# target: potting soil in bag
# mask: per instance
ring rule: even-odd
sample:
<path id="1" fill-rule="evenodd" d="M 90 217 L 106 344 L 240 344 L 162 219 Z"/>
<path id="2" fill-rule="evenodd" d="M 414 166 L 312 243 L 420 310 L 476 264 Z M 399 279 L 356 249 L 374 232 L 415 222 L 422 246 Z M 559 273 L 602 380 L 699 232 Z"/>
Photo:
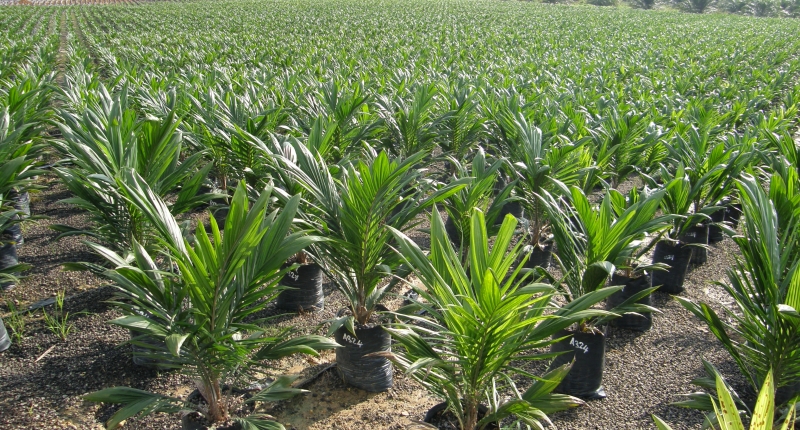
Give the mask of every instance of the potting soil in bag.
<path id="1" fill-rule="evenodd" d="M 307 264 L 298 266 L 296 269 L 286 273 L 282 279 L 280 284 L 290 288 L 280 292 L 277 298 L 276 302 L 277 308 L 293 311 L 300 311 L 316 309 L 321 311 L 324 307 L 323 274 L 321 267 L 316 264 Z"/>
<path id="2" fill-rule="evenodd" d="M 569 372 L 556 389 L 557 392 L 587 399 L 596 399 L 605 398 L 606 394 L 602 386 L 603 371 L 605 364 L 605 336 L 601 333 L 592 333 L 560 331 L 552 337 L 559 338 L 572 334 L 572 336 L 556 343 L 551 346 L 551 352 L 566 352 L 556 357 L 550 367 L 552 369 L 574 361 Z"/>
<path id="3" fill-rule="evenodd" d="M 708 245 L 709 229 L 707 224 L 699 224 L 692 227 L 679 239 L 685 244 L 690 245 Z M 691 246 L 692 255 L 691 258 L 690 263 L 696 265 L 704 264 L 707 260 L 707 254 L 708 250 L 702 246 Z"/>
<path id="4" fill-rule="evenodd" d="M 445 428 L 452 428 L 449 426 L 455 419 L 453 414 L 447 410 L 448 404 L 444 402 L 436 405 L 429 409 L 425 415 L 423 421 L 433 425 L 437 428 L 440 428 L 442 424 L 446 426 Z M 478 419 L 480 420 L 489 413 L 489 409 L 484 405 L 478 405 Z M 500 427 L 497 421 L 486 423 L 482 428 L 482 430 L 498 430 Z"/>
<path id="5" fill-rule="evenodd" d="M 21 212 L 20 216 L 24 219 L 29 218 L 31 214 L 30 203 L 30 196 L 28 192 L 19 193 L 15 191 L 11 191 L 13 192 L 9 192 L 9 199 L 13 201 L 13 205 L 16 210 Z"/>
<path id="6" fill-rule="evenodd" d="M 0 352 L 4 351 L 9 348 L 11 344 L 11 340 L 1 318 L 0 319 Z"/>
<path id="7" fill-rule="evenodd" d="M 615 286 L 625 286 L 622 290 L 615 293 L 608 297 L 606 301 L 606 308 L 610 310 L 619 305 L 634 295 L 650 287 L 650 279 L 646 276 L 641 276 L 637 278 L 631 278 L 614 274 L 612 278 L 610 285 Z M 615 327 L 639 331 L 648 331 L 652 326 L 652 315 L 649 311 L 638 315 L 630 314 L 625 314 L 616 319 L 611 320 L 611 325 Z M 648 295 L 637 301 L 637 303 L 651 305 L 651 297 Z"/>
<path id="8" fill-rule="evenodd" d="M 498 216 L 495 221 L 495 225 L 501 225 L 507 214 L 510 214 L 519 220 L 523 217 L 523 209 L 521 205 L 520 201 L 511 201 L 503 205 Z"/>
<path id="9" fill-rule="evenodd" d="M 9 268 L 15 266 L 19 263 L 17 257 L 16 246 L 12 243 L 7 243 L 4 245 L 0 245 L 0 270 Z M 7 291 L 13 289 L 15 286 L 14 282 L 5 280 L 0 280 L 0 289 Z"/>
<path id="10" fill-rule="evenodd" d="M 738 226 L 742 213 L 742 205 L 739 203 L 735 203 L 727 206 L 726 205 L 725 220 L 729 222 L 734 230 L 738 228 Z"/>
<path id="11" fill-rule="evenodd" d="M 24 240 L 20 224 L 13 224 L 6 229 L 3 233 L 4 238 L 15 243 L 15 245 L 19 246 L 23 244 Z"/>
<path id="12" fill-rule="evenodd" d="M 336 348 L 336 359 L 337 367 L 345 382 L 352 386 L 372 392 L 381 392 L 389 390 L 392 386 L 393 370 L 392 364 L 387 358 L 379 357 L 364 357 L 375 352 L 389 352 L 391 348 L 391 337 L 380 325 L 355 327 L 355 335 L 351 333 L 344 327 L 340 327 L 334 334 L 336 342 L 343 347 Z"/>
<path id="13" fill-rule="evenodd" d="M 711 214 L 711 223 L 709 226 L 708 239 L 708 243 L 716 243 L 720 242 L 724 240 L 724 234 L 722 228 L 717 224 L 723 222 L 725 218 L 725 214 L 726 210 L 723 208 Z"/>
<path id="14" fill-rule="evenodd" d="M 458 230 L 457 226 L 453 220 L 453 218 L 448 216 L 444 226 L 445 227 L 445 231 L 451 243 L 457 247 L 461 246 L 462 239 L 461 234 Z"/>
<path id="15" fill-rule="evenodd" d="M 782 386 L 777 388 L 775 398 L 775 406 L 781 405 L 787 402 L 800 395 L 800 380 L 791 384 Z"/>
<path id="16" fill-rule="evenodd" d="M 547 241 L 542 248 L 542 246 L 531 246 L 525 248 L 525 252 L 529 252 L 527 261 L 525 264 L 525 268 L 532 268 L 539 267 L 546 269 L 550 266 L 554 245 L 552 241 Z"/>
<path id="17" fill-rule="evenodd" d="M 132 360 L 135 365 L 155 369 L 168 369 L 171 367 L 163 365 L 159 358 L 146 356 L 149 354 L 154 354 L 156 350 L 140 344 L 132 344 L 132 350 L 133 356 Z M 137 339 L 136 342 L 157 347 L 161 350 L 166 350 L 166 343 L 157 338 L 149 336 L 142 336 Z M 130 331 L 131 339 L 135 338 L 142 334 Z"/>
<path id="18" fill-rule="evenodd" d="M 138 366 L 159 369 L 168 369 L 170 366 L 164 366 L 161 361 L 157 356 L 158 353 L 168 351 L 166 344 L 163 340 L 131 330 L 129 331 L 132 341 L 131 345 L 133 356 L 133 363 Z M 138 315 L 151 319 L 155 317 L 151 314 L 143 311 L 136 311 Z"/>
<path id="19" fill-rule="evenodd" d="M 665 241 L 661 241 L 656 244 L 653 256 L 652 263 L 664 263 L 670 266 L 670 269 L 666 271 L 660 270 L 654 270 L 651 276 L 651 286 L 659 286 L 658 291 L 670 294 L 678 294 L 684 291 L 683 286 L 688 269 L 692 253 L 692 249 L 679 243 L 673 244 Z"/>

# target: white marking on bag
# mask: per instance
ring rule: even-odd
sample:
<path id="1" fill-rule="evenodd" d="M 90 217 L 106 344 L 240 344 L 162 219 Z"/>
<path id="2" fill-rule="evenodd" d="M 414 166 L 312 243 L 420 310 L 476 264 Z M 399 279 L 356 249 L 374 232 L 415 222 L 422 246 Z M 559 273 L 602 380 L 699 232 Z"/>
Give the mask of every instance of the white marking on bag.
<path id="1" fill-rule="evenodd" d="M 575 341 L 574 337 L 570 339 L 570 344 L 574 349 L 581 350 L 585 353 L 584 354 L 588 353 L 589 349 L 588 345 L 584 343 L 579 341 Z"/>
<path id="2" fill-rule="evenodd" d="M 361 341 L 354 337 L 349 335 L 350 334 L 345 333 L 343 336 L 343 340 L 347 342 L 360 348 L 364 345 Z"/>

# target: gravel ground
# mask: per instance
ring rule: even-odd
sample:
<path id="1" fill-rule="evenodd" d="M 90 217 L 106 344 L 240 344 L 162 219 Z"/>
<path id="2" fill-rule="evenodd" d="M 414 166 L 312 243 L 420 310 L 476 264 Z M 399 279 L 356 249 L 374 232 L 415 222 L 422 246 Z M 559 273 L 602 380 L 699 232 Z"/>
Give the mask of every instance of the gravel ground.
<path id="1" fill-rule="evenodd" d="M 64 290 L 67 297 L 65 306 L 75 327 L 64 342 L 44 325 L 41 309 L 22 315 L 25 324 L 24 339 L 0 355 L 0 429 L 99 429 L 117 408 L 81 401 L 81 394 L 116 385 L 125 385 L 183 397 L 193 389 L 187 380 L 173 372 L 159 372 L 133 365 L 128 345 L 118 346 L 129 338 L 125 331 L 106 323 L 120 314 L 105 302 L 113 296 L 113 288 L 89 273 L 61 271 L 62 262 L 96 260 L 77 237 L 55 240 L 57 233 L 47 228 L 52 222 L 84 227 L 88 218 L 58 201 L 69 195 L 52 177 L 39 180 L 46 188 L 32 198 L 32 212 L 50 217 L 24 226 L 26 242 L 20 251 L 20 259 L 36 266 L 15 290 L 1 296 L 21 309 Z M 611 329 L 609 334 L 604 382 L 608 397 L 574 410 L 552 415 L 553 421 L 559 429 L 634 429 L 653 428 L 648 414 L 657 413 L 678 429 L 701 428 L 702 413 L 668 406 L 682 394 L 697 390 L 689 381 L 703 375 L 701 357 L 718 366 L 740 392 L 745 388 L 734 365 L 702 323 L 668 296 L 656 293 L 653 304 L 664 312 L 655 316 L 653 330 L 641 334 Z M 369 393 L 345 386 L 332 369 L 325 370 L 335 357 L 328 351 L 319 358 L 296 357 L 274 364 L 275 372 L 300 374 L 310 393 L 278 404 L 268 411 L 291 429 L 411 429 L 438 400 L 430 397 L 414 381 L 396 373 L 395 388 L 386 393 Z M 730 303 L 722 288 L 710 283 L 724 279 L 724 270 L 730 267 L 737 247 L 728 239 L 712 247 L 708 263 L 689 272 L 684 297 L 710 302 L 717 310 Z M 341 295 L 326 283 L 326 306 L 323 311 L 281 317 L 278 324 L 299 326 L 303 332 L 324 332 L 320 323 L 334 315 L 345 303 Z M 123 429 L 179 429 L 176 416 L 161 415 L 128 420 Z M 0 314 L 7 322 L 10 308 L 0 300 Z M 417 232 L 411 236 L 422 245 L 428 244 L 425 235 Z M 394 299 L 388 307 L 396 307 L 400 299 Z M 277 314 L 271 306 L 264 314 Z"/>

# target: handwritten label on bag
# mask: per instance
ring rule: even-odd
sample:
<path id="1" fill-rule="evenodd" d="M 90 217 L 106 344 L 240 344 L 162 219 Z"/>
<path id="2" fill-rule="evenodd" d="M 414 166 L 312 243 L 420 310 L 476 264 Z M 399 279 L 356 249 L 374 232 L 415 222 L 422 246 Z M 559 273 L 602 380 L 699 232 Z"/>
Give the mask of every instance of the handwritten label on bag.
<path id="1" fill-rule="evenodd" d="M 695 232 L 691 232 L 686 234 L 687 237 L 696 237 L 696 233 Z"/>
<path id="2" fill-rule="evenodd" d="M 588 345 L 584 343 L 579 341 L 575 341 L 574 337 L 570 339 L 570 344 L 574 349 L 578 350 L 582 350 L 584 354 L 588 353 L 589 349 Z"/>
<path id="3" fill-rule="evenodd" d="M 297 281 L 299 278 L 299 273 L 296 271 L 290 271 L 286 274 L 294 281 Z"/>
<path id="4" fill-rule="evenodd" d="M 675 260 L 675 256 L 673 255 L 666 255 L 664 258 L 664 260 L 668 260 L 672 261 Z"/>
<path id="5" fill-rule="evenodd" d="M 364 345 L 362 342 L 356 338 L 352 336 L 347 333 L 346 332 L 343 336 L 343 340 L 347 342 L 360 348 Z"/>

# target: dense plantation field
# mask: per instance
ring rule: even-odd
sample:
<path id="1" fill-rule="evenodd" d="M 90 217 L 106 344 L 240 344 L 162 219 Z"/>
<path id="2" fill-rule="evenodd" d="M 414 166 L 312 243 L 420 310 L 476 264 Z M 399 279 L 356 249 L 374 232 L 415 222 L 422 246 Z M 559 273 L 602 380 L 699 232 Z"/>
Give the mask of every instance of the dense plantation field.
<path id="1" fill-rule="evenodd" d="M 254 407 L 269 423 L 239 422 L 245 429 L 338 429 L 422 429 L 425 412 L 447 397 L 462 399 L 466 411 L 475 392 L 505 428 L 536 428 L 542 410 L 559 429 L 653 429 L 652 413 L 679 429 L 701 429 L 705 412 L 671 404 L 694 391 L 718 393 L 708 369 L 714 365 L 738 395 L 747 422 L 770 367 L 776 376 L 780 413 L 800 391 L 800 276 L 800 152 L 796 143 L 800 115 L 800 21 L 483 0 L 16 1 L 0 3 L 0 275 L 18 274 L 14 288 L 0 292 L 0 316 L 14 343 L 0 357 L 0 429 L 114 428 L 149 429 L 196 428 L 188 417 L 244 416 L 253 410 L 236 403 L 220 409 L 182 402 L 198 386 L 268 387 Z M 654 262 L 662 270 L 678 263 L 653 243 L 666 239 L 695 259 L 679 290 L 653 292 L 652 328 L 642 332 L 607 325 L 604 287 Z M 577 399 L 549 395 L 563 374 L 548 373 L 557 320 L 574 335 L 604 335 L 604 397 L 562 412 Z M 339 343 L 362 344 L 345 329 L 391 323 L 387 312 L 377 320 L 378 301 L 434 347 L 417 351 L 395 330 L 393 387 L 370 393 L 352 381 L 388 364 L 383 355 L 343 379 L 344 360 L 333 352 L 329 327 Z M 279 310 L 274 297 L 291 263 L 307 267 L 306 254 L 323 267 L 324 310 Z M 552 286 L 501 288 L 514 278 L 499 258 L 483 260 L 482 250 L 497 243 L 510 262 L 544 253 L 526 277 Z M 151 391 L 167 397 L 126 393 L 127 408 L 83 396 L 115 386 Z M 20 223 L 24 244 L 10 233 L 23 213 L 10 212 L 28 190 L 32 217 Z M 681 248 L 710 223 L 722 228 L 705 248 Z M 321 351 L 317 356 L 301 354 L 282 343 L 295 336 Z M 478 388 L 448 391 L 436 385 L 443 375 Z M 11 247 L 27 270 L 6 264 Z M 488 361 L 502 369 L 471 378 Z M 616 312 L 652 310 L 626 302 Z M 588 353 L 590 346 L 574 341 L 568 350 Z M 742 209 L 745 220 L 733 222 L 728 213 Z M 587 400 L 598 392 L 567 392 Z M 167 367 L 137 365 L 154 358 Z M 710 409 L 707 395 L 692 398 Z M 288 385 L 309 391 L 295 396 Z M 142 410 L 166 412 L 135 416 Z"/>

